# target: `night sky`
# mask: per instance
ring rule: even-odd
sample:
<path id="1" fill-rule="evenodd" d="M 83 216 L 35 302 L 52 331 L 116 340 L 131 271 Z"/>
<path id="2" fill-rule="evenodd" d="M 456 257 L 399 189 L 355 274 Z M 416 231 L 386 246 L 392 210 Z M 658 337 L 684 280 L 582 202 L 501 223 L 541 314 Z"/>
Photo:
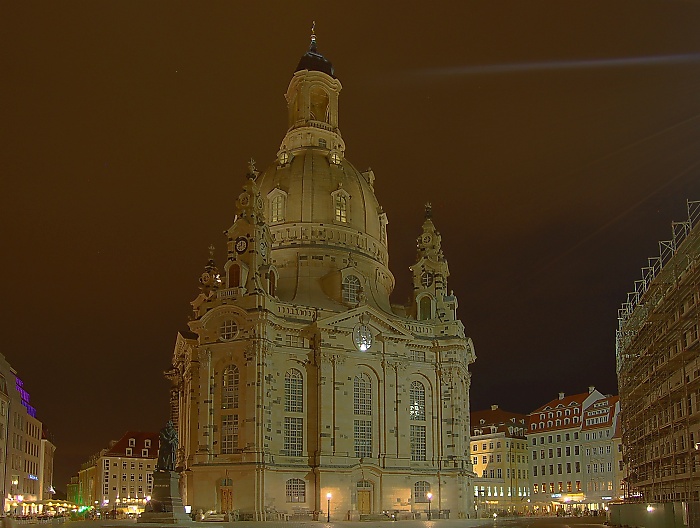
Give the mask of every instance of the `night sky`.
<path id="1" fill-rule="evenodd" d="M 177 331 L 185 329 L 210 244 L 215 244 L 217 263 L 224 266 L 225 237 L 251 156 L 261 169 L 273 161 L 288 124 L 283 95 L 298 61 L 308 48 L 311 23 L 315 19 L 319 51 L 332 61 L 341 83 L 340 126 L 349 159 L 359 170 L 374 169 L 377 195 L 389 218 L 390 266 L 397 280 L 393 302 L 405 302 L 425 201 L 430 201 L 452 274 L 448 285 L 459 298 L 459 315 L 475 345 L 477 360 L 472 367 L 472 409 L 498 404 L 509 411 L 527 412 L 563 393 L 580 393 L 592 385 L 604 393 L 617 393 L 614 340 L 618 309 L 660 241 L 670 238 L 672 220 L 686 220 L 686 200 L 700 200 L 700 3 L 685 1 L 601 1 L 347 2 L 149 2 L 5 2 L 0 17 L 0 117 L 4 133 L 0 148 L 3 301 L 1 351 L 21 376 L 41 419 L 53 433 L 57 449 L 55 486 L 61 490 L 83 460 L 129 430 L 159 430 L 168 418 L 168 383 L 161 374 L 169 367 Z"/>

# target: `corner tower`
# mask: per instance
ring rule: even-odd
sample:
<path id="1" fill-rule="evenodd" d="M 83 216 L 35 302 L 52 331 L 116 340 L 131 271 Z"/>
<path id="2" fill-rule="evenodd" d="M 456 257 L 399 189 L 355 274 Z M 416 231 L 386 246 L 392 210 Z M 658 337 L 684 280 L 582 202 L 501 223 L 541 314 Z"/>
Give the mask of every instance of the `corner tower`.
<path id="1" fill-rule="evenodd" d="M 419 243 L 419 259 L 413 268 L 415 297 L 407 307 L 392 306 L 389 300 L 395 280 L 388 266 L 387 218 L 374 193 L 374 172 L 357 170 L 345 157 L 345 144 L 340 133 L 338 103 L 341 86 L 329 61 L 319 53 L 313 35 L 310 47 L 299 62 L 286 94 L 289 124 L 274 162 L 260 173 L 251 160 L 243 193 L 237 198 L 234 223 L 226 232 L 228 252 L 221 277 L 211 257 L 201 281 L 201 294 L 192 302 L 193 314 L 188 330 L 178 334 L 170 372 L 172 414 L 180 435 L 179 465 L 183 470 L 183 500 L 196 510 L 239 511 L 242 519 L 271 520 L 283 514 L 302 519 L 354 519 L 393 510 L 401 517 L 425 516 L 428 510 L 449 510 L 455 518 L 473 514 L 472 474 L 469 451 L 469 365 L 475 358 L 473 346 L 456 314 L 456 299 L 447 294 L 447 264 L 441 252 L 439 234 L 427 216 Z M 431 309 L 419 311 L 424 299 L 429 299 Z"/>

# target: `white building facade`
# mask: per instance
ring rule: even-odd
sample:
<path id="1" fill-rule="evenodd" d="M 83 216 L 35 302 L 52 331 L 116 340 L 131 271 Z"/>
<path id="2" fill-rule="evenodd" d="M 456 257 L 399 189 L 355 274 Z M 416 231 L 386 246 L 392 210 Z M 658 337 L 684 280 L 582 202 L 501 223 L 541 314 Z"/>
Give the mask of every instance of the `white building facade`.
<path id="1" fill-rule="evenodd" d="M 456 314 L 458 300 L 447 288 L 449 271 L 428 206 L 418 241 L 418 256 L 412 268 L 413 294 L 408 306 L 393 306 L 389 299 L 395 280 L 388 266 L 387 216 L 374 196 L 374 172 L 357 170 L 345 159 L 345 145 L 338 126 L 340 82 L 312 39 L 312 46 L 302 58 L 286 93 L 290 125 L 273 164 L 260 174 L 251 161 L 233 225 L 227 231 L 227 260 L 220 270 L 212 257 L 200 279 L 201 293 L 192 303 L 194 314 L 189 331 L 178 334 L 173 358 L 171 404 L 180 439 L 178 465 L 182 470 L 182 499 L 195 510 L 233 512 L 241 519 L 267 520 L 286 516 L 334 520 L 366 518 L 386 512 L 402 517 L 424 517 L 428 511 L 457 518 L 473 515 L 473 476 L 469 452 L 469 365 L 475 358 L 473 346 Z"/>

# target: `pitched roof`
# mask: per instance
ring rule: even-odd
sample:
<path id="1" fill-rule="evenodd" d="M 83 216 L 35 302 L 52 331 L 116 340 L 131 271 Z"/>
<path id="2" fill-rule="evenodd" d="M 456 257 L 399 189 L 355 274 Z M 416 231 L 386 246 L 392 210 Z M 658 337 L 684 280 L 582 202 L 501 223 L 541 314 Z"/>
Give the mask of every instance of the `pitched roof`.
<path id="1" fill-rule="evenodd" d="M 159 433 L 153 432 L 127 431 L 120 440 L 110 446 L 104 456 L 111 456 L 139 458 L 152 458 L 154 459 L 158 457 L 159 439 Z M 143 452 L 144 448 L 148 450 L 148 454 L 144 456 Z M 127 455 L 127 448 L 131 448 L 131 454 Z"/>
<path id="2" fill-rule="evenodd" d="M 472 431 L 488 427 L 496 427 L 496 432 L 508 432 L 510 427 L 517 427 L 522 428 L 524 433 L 527 423 L 527 415 L 512 412 L 501 409 L 494 405 L 490 409 L 471 412 L 470 421 Z"/>

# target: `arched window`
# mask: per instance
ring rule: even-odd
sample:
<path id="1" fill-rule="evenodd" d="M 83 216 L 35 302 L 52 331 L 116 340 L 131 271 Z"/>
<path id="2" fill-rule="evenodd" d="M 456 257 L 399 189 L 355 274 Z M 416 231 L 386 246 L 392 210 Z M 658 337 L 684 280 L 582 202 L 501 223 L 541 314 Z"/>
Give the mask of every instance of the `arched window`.
<path id="1" fill-rule="evenodd" d="M 364 373 L 354 377 L 354 398 L 353 398 L 355 418 L 353 424 L 353 437 L 355 458 L 372 458 L 372 422 L 371 418 L 372 410 L 372 392 L 371 381 L 368 375 Z M 362 419 L 363 415 L 369 415 L 371 419 Z"/>
<path id="2" fill-rule="evenodd" d="M 296 369 L 290 369 L 285 374 L 285 412 L 303 412 L 303 377 L 300 371 Z"/>
<path id="3" fill-rule="evenodd" d="M 367 374 L 363 373 L 354 377 L 354 414 L 359 415 L 372 415 L 372 393 L 371 380 Z"/>
<path id="4" fill-rule="evenodd" d="M 238 408 L 239 378 L 239 368 L 235 365 L 229 365 L 224 369 L 222 382 L 222 386 L 221 409 L 231 409 Z"/>
<path id="5" fill-rule="evenodd" d="M 348 219 L 347 214 L 347 197 L 343 194 L 339 193 L 334 196 L 334 217 L 336 222 L 347 223 Z"/>
<path id="6" fill-rule="evenodd" d="M 427 495 L 430 491 L 430 486 L 429 482 L 425 481 L 417 481 L 414 485 L 414 503 L 425 503 L 429 501 Z"/>
<path id="7" fill-rule="evenodd" d="M 359 300 L 360 282 L 359 278 L 353 275 L 349 275 L 343 280 L 342 293 L 342 297 L 344 302 L 349 303 L 357 303 Z"/>
<path id="8" fill-rule="evenodd" d="M 281 222 L 285 220 L 285 196 L 281 193 L 276 195 L 271 199 L 270 206 L 270 222 L 273 223 Z"/>
<path id="9" fill-rule="evenodd" d="M 286 490 L 286 503 L 302 503 L 306 502 L 305 493 L 305 481 L 301 479 L 295 479 L 288 479 L 285 486 Z"/>
<path id="10" fill-rule="evenodd" d="M 410 420 L 425 420 L 425 389 L 423 384 L 418 381 L 412 381 L 409 392 L 410 408 Z"/>
<path id="11" fill-rule="evenodd" d="M 419 301 L 418 312 L 418 320 L 428 320 L 432 318 L 432 298 L 426 294 L 425 296 L 421 297 Z"/>
<path id="12" fill-rule="evenodd" d="M 240 266 L 234 263 L 229 266 L 228 271 L 228 287 L 231 288 L 240 286 Z"/>

